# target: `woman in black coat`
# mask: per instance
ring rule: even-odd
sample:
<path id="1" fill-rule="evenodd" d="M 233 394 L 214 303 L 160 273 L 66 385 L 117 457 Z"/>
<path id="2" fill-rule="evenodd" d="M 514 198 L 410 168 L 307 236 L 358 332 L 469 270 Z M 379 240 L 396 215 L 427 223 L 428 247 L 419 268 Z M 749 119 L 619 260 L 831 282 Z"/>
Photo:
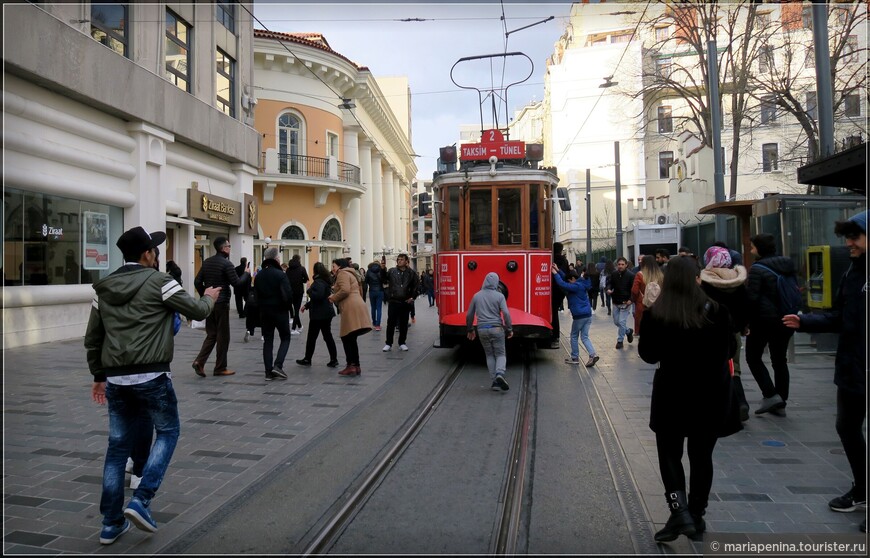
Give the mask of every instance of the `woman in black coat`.
<path id="1" fill-rule="evenodd" d="M 304 366 L 311 365 L 318 335 L 322 334 L 323 338 L 326 343 L 330 358 L 327 366 L 334 368 L 338 366 L 336 345 L 331 330 L 332 320 L 336 314 L 332 303 L 327 300 L 332 291 L 332 276 L 323 263 L 317 261 L 313 268 L 314 279 L 311 286 L 307 291 L 309 301 L 301 308 L 301 312 L 309 311 L 309 328 L 306 341 L 305 357 L 296 361 L 297 364 Z"/>
<path id="2" fill-rule="evenodd" d="M 639 354 L 644 361 L 658 364 L 653 383 L 651 402 L 650 428 L 655 432 L 660 470 L 671 515 L 664 528 L 654 535 L 657 542 L 672 541 L 682 534 L 690 536 L 705 531 L 704 515 L 713 479 L 712 453 L 718 438 L 740 429 L 738 418 L 736 427 L 728 420 L 731 401 L 731 378 L 728 364 L 734 353 L 735 347 L 728 310 L 707 297 L 700 287 L 699 267 L 693 258 L 678 257 L 670 260 L 666 269 L 661 293 L 654 306 L 644 311 L 642 327 L 646 333 L 640 337 Z M 691 472 L 687 501 L 685 475 L 682 464 L 683 447 L 686 441 Z"/>

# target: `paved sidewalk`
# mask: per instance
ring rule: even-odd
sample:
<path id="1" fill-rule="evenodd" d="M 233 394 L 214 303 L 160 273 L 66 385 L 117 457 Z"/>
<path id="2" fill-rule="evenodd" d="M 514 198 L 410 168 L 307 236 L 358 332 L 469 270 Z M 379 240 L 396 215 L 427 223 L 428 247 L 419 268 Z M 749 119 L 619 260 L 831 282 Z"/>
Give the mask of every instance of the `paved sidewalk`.
<path id="1" fill-rule="evenodd" d="M 742 364 L 744 386 L 751 410 L 743 431 L 719 441 L 714 452 L 714 481 L 706 518 L 709 531 L 720 533 L 774 533 L 778 534 L 837 533 L 859 534 L 858 525 L 865 517 L 865 512 L 837 513 L 828 509 L 827 502 L 850 489 L 851 473 L 835 428 L 836 406 L 836 387 L 833 383 L 833 355 L 800 355 L 795 363 L 790 363 L 791 383 L 786 417 L 753 414 L 761 399 L 761 394 L 744 360 Z M 617 328 L 606 311 L 599 308 L 594 316 L 590 336 L 601 359 L 591 373 L 596 388 L 606 408 L 656 531 L 664 525 L 668 515 L 659 473 L 654 433 L 648 428 L 650 395 L 655 367 L 642 361 L 637 353 L 638 338 L 621 350 L 615 350 Z M 700 544 L 692 548 L 684 536 L 664 549 L 679 552 L 702 551 Z M 562 332 L 570 331 L 570 316 L 562 315 Z M 684 458 L 688 478 L 688 458 Z"/>
<path id="2" fill-rule="evenodd" d="M 97 543 L 100 528 L 99 497 L 108 423 L 106 409 L 90 402 L 91 377 L 87 371 L 81 340 L 4 350 L 4 553 L 158 554 L 212 512 L 224 505 L 384 386 L 402 367 L 415 367 L 437 336 L 437 310 L 417 301 L 417 322 L 409 333 L 410 352 L 382 353 L 384 331 L 361 337 L 362 377 L 347 380 L 325 365 L 328 354 L 320 341 L 311 369 L 298 367 L 293 361 L 302 356 L 305 336 L 293 336 L 285 368 L 288 381 L 264 382 L 259 331 L 250 343 L 243 343 L 244 321 L 233 318 L 229 363 L 236 376 L 197 378 L 189 366 L 205 334 L 184 327 L 177 338 L 173 382 L 179 397 L 182 429 L 179 445 L 152 509 L 161 530 L 151 537 L 135 529 L 107 548 Z M 835 429 L 835 387 L 832 382 L 834 357 L 813 356 L 791 365 L 792 385 L 787 417 L 751 416 L 744 431 L 719 441 L 714 456 L 715 478 L 707 518 L 710 531 L 722 533 L 855 533 L 864 513 L 833 513 L 826 501 L 847 491 L 851 477 Z M 636 342 L 620 351 L 614 349 L 616 332 L 611 319 L 600 308 L 593 321 L 592 337 L 601 359 L 590 375 L 617 434 L 655 531 L 667 518 L 652 433 L 647 426 L 653 366 L 642 362 L 636 352 Z M 563 351 L 541 351 L 554 364 L 543 372 L 585 374 L 563 363 Z M 744 385 L 753 409 L 761 396 L 744 363 Z M 666 552 L 700 552 L 683 537 L 662 548 Z M 569 331 L 570 316 L 562 315 L 562 332 Z"/>
<path id="3" fill-rule="evenodd" d="M 196 377 L 190 365 L 204 338 L 204 331 L 183 327 L 177 336 L 172 378 L 179 401 L 181 435 L 171 463 L 151 510 L 160 530 L 151 536 L 135 529 L 107 548 L 98 543 L 102 517 L 99 511 L 102 470 L 108 435 L 107 409 L 90 401 L 92 376 L 88 373 L 82 339 L 4 350 L 4 553 L 62 553 L 159 554 L 197 523 L 257 481 L 378 390 L 404 367 L 417 367 L 423 351 L 432 345 L 437 331 L 437 310 L 417 301 L 417 321 L 408 334 L 409 352 L 382 353 L 385 331 L 371 333 L 360 338 L 362 376 L 346 379 L 324 365 L 329 360 L 325 345 L 320 339 L 310 369 L 296 365 L 295 360 L 303 357 L 308 318 L 303 314 L 303 335 L 293 335 L 284 368 L 289 377 L 286 381 L 265 382 L 259 328 L 250 342 L 244 344 L 244 321 L 232 314 L 229 367 L 237 372 L 233 377 L 211 377 L 215 357 L 212 353 L 205 378 Z M 343 369 L 344 358 L 335 318 L 333 328 Z"/>

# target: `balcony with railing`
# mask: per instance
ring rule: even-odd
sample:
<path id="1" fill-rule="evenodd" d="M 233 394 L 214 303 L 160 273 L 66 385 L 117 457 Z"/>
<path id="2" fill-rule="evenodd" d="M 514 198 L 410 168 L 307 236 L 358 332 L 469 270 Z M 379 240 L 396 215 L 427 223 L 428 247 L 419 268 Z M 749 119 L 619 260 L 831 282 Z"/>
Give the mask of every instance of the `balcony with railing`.
<path id="1" fill-rule="evenodd" d="M 315 189 L 315 207 L 323 206 L 330 193 L 349 194 L 364 194 L 359 167 L 339 160 L 332 156 L 324 158 L 304 155 L 282 154 L 277 149 L 271 148 L 261 153 L 259 169 L 261 178 L 264 182 L 264 203 L 271 203 L 276 187 L 281 184 L 292 184 L 296 186 L 307 186 Z"/>

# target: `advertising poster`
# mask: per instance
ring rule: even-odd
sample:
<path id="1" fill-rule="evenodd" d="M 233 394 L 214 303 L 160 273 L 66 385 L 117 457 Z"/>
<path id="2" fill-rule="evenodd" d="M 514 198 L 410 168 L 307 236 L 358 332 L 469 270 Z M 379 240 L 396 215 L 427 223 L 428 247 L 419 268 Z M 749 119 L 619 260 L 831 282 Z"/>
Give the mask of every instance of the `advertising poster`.
<path id="1" fill-rule="evenodd" d="M 84 214 L 84 231 L 83 240 L 84 268 L 88 270 L 109 270 L 109 246 L 108 239 L 109 227 L 108 214 L 104 213 L 90 212 L 86 211 Z"/>

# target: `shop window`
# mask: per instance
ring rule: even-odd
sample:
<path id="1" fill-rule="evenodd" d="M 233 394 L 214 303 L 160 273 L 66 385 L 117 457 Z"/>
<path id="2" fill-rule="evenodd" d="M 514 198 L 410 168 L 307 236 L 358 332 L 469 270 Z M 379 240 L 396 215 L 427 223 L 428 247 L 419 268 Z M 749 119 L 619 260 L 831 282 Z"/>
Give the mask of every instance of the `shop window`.
<path id="1" fill-rule="evenodd" d="M 3 273 L 5 286 L 89 284 L 105 276 L 123 264 L 120 252 L 115 246 L 113 239 L 117 239 L 123 231 L 123 210 L 115 207 L 45 194 L 6 189 L 4 193 L 3 230 Z"/>

